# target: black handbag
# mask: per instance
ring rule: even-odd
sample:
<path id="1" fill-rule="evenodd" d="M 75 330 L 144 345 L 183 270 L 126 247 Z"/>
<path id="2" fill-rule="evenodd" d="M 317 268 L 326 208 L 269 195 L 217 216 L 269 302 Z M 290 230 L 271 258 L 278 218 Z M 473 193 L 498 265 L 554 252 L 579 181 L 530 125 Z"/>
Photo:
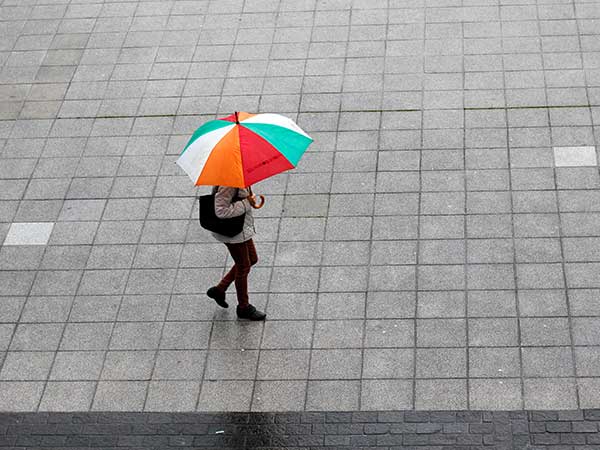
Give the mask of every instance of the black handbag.
<path id="1" fill-rule="evenodd" d="M 205 229 L 228 237 L 232 237 L 242 232 L 244 225 L 246 212 L 239 216 L 223 219 L 217 217 L 215 211 L 215 193 L 204 195 L 199 197 L 199 217 L 200 225 Z"/>

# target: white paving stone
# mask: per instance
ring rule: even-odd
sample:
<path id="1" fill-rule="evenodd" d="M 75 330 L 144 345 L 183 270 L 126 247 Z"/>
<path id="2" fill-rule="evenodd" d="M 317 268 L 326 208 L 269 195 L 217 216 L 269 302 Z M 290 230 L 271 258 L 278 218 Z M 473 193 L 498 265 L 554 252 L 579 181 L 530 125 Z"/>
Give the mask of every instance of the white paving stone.
<path id="1" fill-rule="evenodd" d="M 54 223 L 11 223 L 9 230 L 3 245 L 7 246 L 12 245 L 45 245 L 47 244 L 54 226 Z"/>
<path id="2" fill-rule="evenodd" d="M 555 165 L 558 167 L 575 166 L 597 166 L 597 160 L 595 147 L 591 146 L 583 146 L 579 147 L 555 147 L 554 150 Z"/>

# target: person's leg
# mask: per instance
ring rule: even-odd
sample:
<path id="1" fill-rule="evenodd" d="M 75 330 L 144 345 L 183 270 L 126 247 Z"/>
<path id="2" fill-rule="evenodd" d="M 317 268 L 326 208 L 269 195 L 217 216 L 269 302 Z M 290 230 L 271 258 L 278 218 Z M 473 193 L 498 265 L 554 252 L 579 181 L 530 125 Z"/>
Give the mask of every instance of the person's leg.
<path id="1" fill-rule="evenodd" d="M 243 309 L 249 305 L 248 292 L 248 277 L 251 267 L 251 262 L 248 241 L 242 243 L 232 251 L 231 250 L 232 257 L 235 261 L 235 273 L 234 282 L 236 289 L 238 304 L 238 308 Z"/>
<path id="2" fill-rule="evenodd" d="M 236 268 L 236 264 L 234 260 L 234 264 L 228 272 L 222 279 L 216 287 L 218 289 L 223 292 L 225 292 L 234 281 L 235 280 Z M 231 249 L 230 252 L 231 254 Z"/>
<path id="3" fill-rule="evenodd" d="M 234 264 L 228 272 L 222 279 L 216 287 L 224 293 L 234 281 L 236 276 L 236 265 L 234 259 Z M 250 266 L 254 266 L 258 262 L 258 258 L 255 246 L 252 239 L 251 239 L 241 244 L 226 244 L 231 254 L 231 250 L 230 246 L 246 245 L 250 262 Z"/>
<path id="4" fill-rule="evenodd" d="M 244 267 L 244 274 L 240 275 L 236 270 L 236 279 L 235 277 L 236 289 L 239 292 L 243 292 L 243 296 L 241 298 L 238 293 L 238 300 L 239 304 L 236 311 L 238 318 L 259 321 L 266 319 L 266 314 L 263 312 L 258 310 L 252 305 L 248 301 L 247 282 L 248 274 L 251 270 L 251 266 L 255 265 L 258 261 L 256 249 L 252 240 L 250 240 L 245 242 L 248 256 L 248 265 Z M 238 280 L 242 285 L 238 288 Z"/>
<path id="5" fill-rule="evenodd" d="M 226 275 L 216 287 L 210 289 L 217 289 L 222 292 L 224 302 L 225 291 L 232 281 L 235 283 L 238 303 L 237 310 L 237 317 L 252 320 L 264 320 L 266 316 L 263 312 L 257 310 L 254 306 L 249 303 L 248 292 L 248 275 L 252 265 L 256 264 L 258 260 L 256 249 L 252 240 L 247 241 L 239 244 L 226 244 L 229 251 L 235 263 L 231 270 Z"/>
<path id="6" fill-rule="evenodd" d="M 224 308 L 228 308 L 228 304 L 225 300 L 226 294 L 225 294 L 230 285 L 235 281 L 239 263 L 244 264 L 245 260 L 249 261 L 249 256 L 243 257 L 248 254 L 245 248 L 245 243 L 233 244 L 226 244 L 225 244 L 234 261 L 233 266 L 217 285 L 208 289 L 207 295 L 215 301 L 220 306 Z M 250 264 L 248 261 L 246 264 Z"/>
<path id="7" fill-rule="evenodd" d="M 250 262 L 251 266 L 254 266 L 258 261 L 258 257 L 256 249 L 254 243 L 252 239 L 248 240 L 250 241 L 247 241 L 247 245 L 248 249 Z"/>
<path id="8" fill-rule="evenodd" d="M 238 300 L 238 302 L 241 306 L 245 306 L 248 304 L 247 281 L 247 277 L 251 267 L 249 251 L 246 241 L 242 243 L 232 244 L 225 244 L 227 247 L 231 256 L 234 261 L 234 264 L 230 271 L 227 273 L 216 287 L 220 291 L 224 293 L 233 281 L 235 283 Z"/>

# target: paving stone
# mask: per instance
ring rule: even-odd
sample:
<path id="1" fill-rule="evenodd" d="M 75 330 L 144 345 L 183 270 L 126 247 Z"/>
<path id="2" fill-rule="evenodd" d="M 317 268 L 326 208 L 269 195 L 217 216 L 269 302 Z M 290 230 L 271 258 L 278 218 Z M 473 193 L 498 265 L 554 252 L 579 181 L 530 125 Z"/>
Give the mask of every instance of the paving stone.
<path id="1" fill-rule="evenodd" d="M 368 379 L 375 378 L 387 379 L 396 378 L 407 378 L 412 376 L 414 368 L 414 353 L 412 349 L 402 349 L 398 348 L 382 349 L 375 349 L 365 349 L 363 357 L 363 377 Z"/>
<path id="2" fill-rule="evenodd" d="M 407 380 L 363 380 L 361 392 L 361 410 L 379 410 L 381 409 L 388 410 L 409 409 L 413 403 L 412 394 L 412 383 Z"/>
<path id="3" fill-rule="evenodd" d="M 306 409 L 314 411 L 341 411 L 356 410 L 359 403 L 359 396 L 360 386 L 358 381 L 309 381 L 308 385 Z"/>
<path id="4" fill-rule="evenodd" d="M 464 226 L 465 218 L 462 216 L 456 216 L 450 215 L 448 216 L 425 216 L 421 217 L 420 229 L 421 237 L 425 239 L 464 238 Z"/>
<path id="5" fill-rule="evenodd" d="M 567 316 L 567 307 L 565 293 L 561 290 L 520 290 L 518 299 L 519 303 L 519 309 L 521 317 L 536 316 Z"/>
<path id="6" fill-rule="evenodd" d="M 410 320 L 368 320 L 366 323 L 364 347 L 408 347 L 414 345 L 414 323 Z"/>
<path id="7" fill-rule="evenodd" d="M 416 356 L 416 378 L 431 378 L 435 377 L 456 378 L 466 377 L 467 373 L 466 356 L 466 351 L 463 349 L 417 349 Z"/>
<path id="8" fill-rule="evenodd" d="M 438 239 L 434 240 L 423 240 L 419 242 L 419 262 L 423 264 L 462 264 L 465 260 L 465 254 L 466 252 L 464 242 L 461 240 L 445 240 Z"/>
<path id="9" fill-rule="evenodd" d="M 198 382 L 188 381 L 153 381 L 149 383 L 148 394 L 144 407 L 145 411 L 193 411 L 196 405 L 200 390 L 200 386 Z"/>
<path id="10" fill-rule="evenodd" d="M 249 323 L 239 324 L 235 322 L 231 323 L 227 322 L 215 322 L 212 327 L 212 332 L 210 335 L 210 349 L 255 349 L 259 348 L 262 333 L 263 333 L 262 324 Z M 173 343 L 176 349 L 180 347 L 181 340 L 177 338 L 176 328 L 172 328 L 174 336 Z M 276 335 L 281 332 L 278 328 L 273 328 L 273 334 Z M 303 336 L 303 326 L 298 329 L 299 336 Z M 180 327 L 181 323 L 174 322 L 173 327 Z M 276 345 L 278 337 L 273 340 L 275 346 Z M 272 322 L 278 324 L 284 322 Z M 197 329 L 197 324 L 193 326 Z"/>
<path id="11" fill-rule="evenodd" d="M 99 224 L 95 222 L 60 222 L 55 224 L 53 231 L 48 242 L 52 245 L 79 245 L 92 244 L 95 235 Z"/>
<path id="12" fill-rule="evenodd" d="M 107 323 L 99 322 L 97 323 L 71 323 L 66 326 L 61 342 L 60 349 L 63 350 L 103 350 L 107 348 L 113 327 L 113 323 Z"/>
<path id="13" fill-rule="evenodd" d="M 102 322 L 115 321 L 121 300 L 121 296 L 76 296 L 72 304 L 70 315 L 70 320 L 74 322 L 91 322 L 95 321 Z"/>
<path id="14" fill-rule="evenodd" d="M 597 335 L 594 331 L 598 326 L 599 318 L 595 317 L 585 318 L 574 318 L 572 322 L 573 340 L 575 345 L 598 345 L 600 341 Z"/>
<path id="15" fill-rule="evenodd" d="M 127 270 L 114 270 L 90 270 L 84 272 L 78 290 L 78 294 L 83 295 L 115 295 L 122 294 L 124 290 L 128 272 Z"/>
<path id="16" fill-rule="evenodd" d="M 133 269 L 129 274 L 127 285 L 125 289 L 125 293 L 130 294 L 165 294 L 170 293 L 172 286 L 176 276 L 176 269 Z"/>
<path id="17" fill-rule="evenodd" d="M 209 352 L 205 376 L 208 379 L 222 380 L 227 379 L 255 379 L 258 360 L 258 351 L 250 350 L 245 351 L 235 350 L 216 350 Z"/>
<path id="18" fill-rule="evenodd" d="M 143 222 L 139 221 L 124 222 L 116 221 L 103 221 L 97 228 L 95 243 L 102 244 L 135 244 L 137 243 L 142 232 Z M 145 226 L 149 226 L 147 222 Z"/>
<path id="19" fill-rule="evenodd" d="M 557 239 L 519 239 L 515 241 L 515 250 L 517 262 L 530 262 L 534 263 L 549 262 L 557 262 L 561 261 L 561 252 L 560 241 Z"/>
<path id="20" fill-rule="evenodd" d="M 308 378 L 310 352 L 307 350 L 261 350 L 258 363 L 257 375 L 257 379 L 268 380 L 279 380 L 295 378 L 300 375 L 305 378 Z"/>
<path id="21" fill-rule="evenodd" d="M 95 221 L 100 220 L 103 211 L 105 207 L 106 201 L 104 200 L 66 200 L 63 206 L 59 217 L 59 221 Z"/>
<path id="22" fill-rule="evenodd" d="M 203 383 L 200 394 L 198 408 L 201 411 L 248 411 L 250 407 L 254 382 L 250 381 L 211 381 Z"/>
<path id="23" fill-rule="evenodd" d="M 468 192 L 466 202 L 466 210 L 468 214 L 510 213 L 511 208 L 515 208 L 518 203 L 513 200 L 513 204 L 511 204 L 510 196 L 508 192 L 497 191 L 495 192 Z M 513 198 L 517 194 L 513 192 Z"/>
<path id="24" fill-rule="evenodd" d="M 3 246 L 0 250 L 0 267 L 4 270 L 36 270 L 39 266 L 46 249 L 44 246 Z"/>
<path id="25" fill-rule="evenodd" d="M 101 246 L 94 246 L 94 247 L 86 260 L 85 266 L 89 269 L 131 268 L 136 248 L 134 246 L 122 245 L 103 245 Z"/>
<path id="26" fill-rule="evenodd" d="M 512 219 L 510 215 L 468 215 L 466 218 L 466 229 L 467 237 L 472 238 L 493 238 L 512 237 Z"/>
<path id="27" fill-rule="evenodd" d="M 467 261 L 473 263 L 508 263 L 514 261 L 514 251 L 512 239 L 473 239 L 467 241 Z"/>
<path id="28" fill-rule="evenodd" d="M 355 350 L 312 350 L 311 357 L 309 379 L 355 379 L 360 377 L 362 366 L 362 351 L 357 349 Z"/>
<path id="29" fill-rule="evenodd" d="M 42 381 L 46 379 L 50 370 L 54 357 L 53 352 L 10 352 L 6 354 L 0 375 L 0 379 L 10 381 L 19 381 L 23 380 L 32 381 Z"/>
<path id="30" fill-rule="evenodd" d="M 599 382 L 598 378 L 586 378 L 578 382 L 578 389 L 580 393 L 582 399 L 580 401 L 580 407 L 585 408 L 593 406 L 597 403 L 598 399 L 598 392 Z"/>
<path id="31" fill-rule="evenodd" d="M 417 281 L 419 290 L 459 290 L 464 288 L 465 282 L 464 267 L 461 265 L 442 265 L 432 266 L 422 265 L 417 268 Z"/>
<path id="32" fill-rule="evenodd" d="M 80 381 L 76 382 L 51 381 L 46 385 L 44 393 L 39 406 L 39 411 L 88 411 L 93 399 L 96 382 L 84 382 Z"/>
<path id="33" fill-rule="evenodd" d="M 558 236 L 559 228 L 559 222 L 558 217 L 554 214 L 519 214 L 514 216 L 514 231 L 515 237 L 551 237 Z"/>
<path id="34" fill-rule="evenodd" d="M 524 318 L 520 320 L 521 332 L 521 344 L 526 345 L 542 346 L 549 345 L 569 345 L 571 340 L 569 335 L 568 324 L 564 318 Z"/>
<path id="35" fill-rule="evenodd" d="M 16 323 L 21 315 L 21 312 L 26 300 L 24 297 L 19 297 L 14 296 L 10 297 L 1 297 L 0 300 L 3 306 L 0 312 L 0 321 L 7 323 L 8 322 Z"/>
<path id="36" fill-rule="evenodd" d="M 143 381 L 99 381 L 96 390 L 92 406 L 92 410 L 99 411 L 121 411 L 142 410 L 146 394 L 148 387 L 148 383 Z"/>
<path id="37" fill-rule="evenodd" d="M 413 239 L 417 237 L 417 224 L 415 216 L 390 216 L 388 217 L 375 217 L 373 220 L 373 224 L 372 239 L 378 240 L 389 239 Z"/>
<path id="38" fill-rule="evenodd" d="M 469 346 L 514 346 L 518 344 L 518 325 L 516 319 L 510 318 L 482 318 L 478 319 L 468 319 Z"/>
<path id="39" fill-rule="evenodd" d="M 319 290 L 323 292 L 333 292 L 342 290 L 351 291 L 365 291 L 367 286 L 367 278 L 368 272 L 367 267 L 362 267 L 338 266 L 336 267 L 325 267 L 321 269 L 319 284 Z"/>
<path id="40" fill-rule="evenodd" d="M 273 269 L 273 273 L 270 285 L 271 292 L 279 293 L 280 292 L 316 292 L 318 283 L 318 275 L 319 269 L 316 267 L 306 267 L 300 272 L 291 267 L 277 267 Z"/>
<path id="41" fill-rule="evenodd" d="M 555 162 L 556 166 L 593 166 L 597 165 L 596 153 L 594 147 L 555 147 L 554 152 Z"/>
<path id="42" fill-rule="evenodd" d="M 576 407 L 574 392 L 575 387 L 571 378 L 549 378 L 545 379 L 524 379 L 524 404 L 526 409 L 550 409 L 554 408 L 563 409 L 572 409 Z"/>
<path id="43" fill-rule="evenodd" d="M 85 268 L 91 249 L 89 246 L 74 246 L 49 246 L 46 251 L 40 265 L 40 269 L 59 270 L 75 270 Z"/>
<path id="44" fill-rule="evenodd" d="M 43 271 L 38 274 L 31 289 L 31 294 L 38 296 L 67 295 L 74 295 L 81 279 L 81 271 Z"/>
<path id="45" fill-rule="evenodd" d="M 483 347 L 478 348 L 469 348 L 469 375 L 475 377 L 495 378 L 516 377 L 520 376 L 520 360 L 519 349 L 516 347 L 509 347 L 499 348 L 493 347 L 489 348 Z"/>
<path id="46" fill-rule="evenodd" d="M 266 312 L 270 318 L 282 320 L 312 319 L 314 315 L 316 296 L 315 294 L 273 294 L 269 296 L 269 301 Z"/>
<path id="47" fill-rule="evenodd" d="M 465 302 L 465 296 L 463 292 L 459 291 L 443 291 L 437 292 L 434 291 L 430 292 L 418 292 L 417 317 L 422 318 L 461 317 L 464 317 L 466 309 Z"/>
<path id="48" fill-rule="evenodd" d="M 410 292 L 391 292 L 382 291 L 378 292 L 369 292 L 366 304 L 366 313 L 368 318 L 410 318 L 415 317 L 415 294 Z"/>
<path id="49" fill-rule="evenodd" d="M 512 265 L 504 264 L 485 265 L 481 264 L 475 265 L 467 266 L 467 285 L 469 289 L 514 289 L 514 275 Z"/>
<path id="50" fill-rule="evenodd" d="M 416 284 L 416 280 L 415 267 L 411 266 L 393 266 L 391 271 L 385 266 L 372 266 L 369 271 L 369 290 L 374 291 L 388 291 L 411 290 L 415 288 Z"/>
<path id="51" fill-rule="evenodd" d="M 574 350 L 576 366 L 577 375 L 582 376 L 597 376 L 600 372 L 600 347 L 575 347 Z"/>
<path id="52" fill-rule="evenodd" d="M 433 409 L 460 410 L 466 407 L 466 380 L 452 380 L 446 379 L 444 380 L 417 380 L 415 390 L 415 409 Z"/>
<path id="53" fill-rule="evenodd" d="M 511 378 L 502 380 L 494 379 L 481 379 L 471 380 L 469 384 L 469 396 L 470 406 L 475 409 L 488 408 L 495 410 L 517 410 L 522 407 L 521 380 Z"/>
<path id="54" fill-rule="evenodd" d="M 466 324 L 464 319 L 418 319 L 416 324 L 417 330 L 417 346 L 422 347 L 460 347 L 466 345 Z"/>
<path id="55" fill-rule="evenodd" d="M 50 374 L 49 379 L 59 381 L 70 381 L 85 380 L 94 381 L 99 379 L 104 359 L 104 352 L 98 351 L 72 351 L 67 352 L 57 352 Z"/>
<path id="56" fill-rule="evenodd" d="M 52 223 L 13 223 L 8 230 L 8 233 L 4 240 L 4 245 L 46 245 L 51 235 L 54 224 Z"/>
<path id="57" fill-rule="evenodd" d="M 277 253 L 275 257 L 275 265 L 282 266 L 296 266 L 319 265 L 322 255 L 322 244 L 319 242 L 284 242 L 277 246 Z"/>
<path id="58" fill-rule="evenodd" d="M 12 326 L 8 327 L 6 325 L 2 331 L 6 339 L 4 342 L 10 343 L 10 349 L 16 351 L 22 350 L 41 351 L 57 351 L 63 330 L 63 324 L 21 324 L 17 326 L 14 336 L 10 342 L 10 335 L 12 334 Z"/>
<path id="59" fill-rule="evenodd" d="M 101 379 L 106 380 L 145 380 L 150 378 L 152 371 L 155 355 L 153 351 L 108 351 L 106 355 L 102 371 Z"/>
<path id="60" fill-rule="evenodd" d="M 368 217 L 360 217 L 348 218 L 335 217 L 327 219 L 327 224 L 325 237 L 327 241 L 334 240 L 365 240 L 369 239 L 371 235 L 372 219 Z"/>
<path id="61" fill-rule="evenodd" d="M 597 171 L 593 168 L 589 167 L 574 167 L 572 168 L 559 168 L 555 169 L 556 173 L 556 181 L 558 189 L 596 189 L 599 187 Z"/>
<path id="62" fill-rule="evenodd" d="M 71 297 L 58 297 L 30 297 L 27 302 L 21 316 L 21 321 L 26 322 L 34 322 L 38 323 L 47 322 L 66 322 L 71 307 L 72 299 Z"/>
<path id="63" fill-rule="evenodd" d="M 313 323 L 309 321 L 273 321 L 265 324 L 261 347 L 265 349 L 288 349 L 309 348 L 313 332 Z"/>
<path id="64" fill-rule="evenodd" d="M 306 393 L 306 383 L 297 381 L 257 381 L 255 387 L 251 409 L 253 411 L 287 411 L 302 410 Z"/>
<path id="65" fill-rule="evenodd" d="M 153 379 L 162 380 L 176 379 L 199 380 L 202 376 L 204 369 L 206 354 L 204 351 L 159 351 L 156 357 L 156 360 L 152 374 Z"/>
<path id="66" fill-rule="evenodd" d="M 317 319 L 359 319 L 365 317 L 365 295 L 361 293 L 323 293 L 318 295 L 318 302 L 316 314 Z M 306 303 L 310 309 L 311 314 L 308 318 L 312 318 L 312 314 L 314 307 L 314 303 L 302 301 L 302 308 Z M 292 305 L 285 305 L 290 311 L 293 310 Z"/>
<path id="67" fill-rule="evenodd" d="M 20 382 L 16 381 L 10 382 L 0 382 L 0 408 L 4 411 L 35 411 L 41 398 L 44 387 L 44 382 Z"/>
<path id="68" fill-rule="evenodd" d="M 170 321 L 197 320 L 208 320 L 212 319 L 215 313 L 214 308 L 210 308 L 204 301 L 198 301 L 197 295 L 172 295 L 167 314 L 167 319 Z"/>

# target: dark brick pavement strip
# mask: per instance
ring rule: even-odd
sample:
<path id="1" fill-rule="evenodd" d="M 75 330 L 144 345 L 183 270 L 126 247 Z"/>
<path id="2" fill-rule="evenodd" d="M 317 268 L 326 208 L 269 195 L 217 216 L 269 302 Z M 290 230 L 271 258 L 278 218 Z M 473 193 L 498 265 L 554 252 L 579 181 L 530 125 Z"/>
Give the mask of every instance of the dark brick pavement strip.
<path id="1" fill-rule="evenodd" d="M 337 412 L 299 413 L 23 413 L 0 413 L 0 447 L 23 450 L 42 449 L 161 449 L 170 448 L 185 449 L 200 448 L 273 450 L 280 449 L 400 449 L 411 448 L 445 450 L 469 450 L 482 449 L 509 450 L 533 449 L 576 450 L 600 449 L 600 410 L 570 411 L 407 411 L 344 413 Z"/>

